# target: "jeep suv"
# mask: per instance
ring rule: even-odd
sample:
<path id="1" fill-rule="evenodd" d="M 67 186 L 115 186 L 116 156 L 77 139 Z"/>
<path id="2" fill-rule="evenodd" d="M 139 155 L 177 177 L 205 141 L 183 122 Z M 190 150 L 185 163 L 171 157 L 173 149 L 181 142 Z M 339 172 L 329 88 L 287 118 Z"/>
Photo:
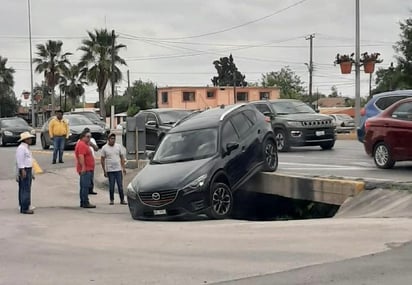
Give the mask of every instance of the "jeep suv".
<path id="1" fill-rule="evenodd" d="M 289 151 L 290 147 L 305 146 L 319 146 L 326 151 L 333 148 L 336 140 L 335 127 L 332 121 L 331 117 L 317 113 L 308 105 L 298 100 L 286 99 L 279 99 L 272 101 L 258 101 L 252 103 L 260 112 L 270 119 L 276 138 L 278 151 L 283 152 Z"/>
<path id="2" fill-rule="evenodd" d="M 147 166 L 137 174 L 127 188 L 128 203 L 131 215 L 134 219 L 168 219 L 191 215 L 204 214 L 214 219 L 222 219 L 230 216 L 233 206 L 233 193 L 252 176 L 261 170 L 271 172 L 276 171 L 278 164 L 278 159 L 275 139 L 271 126 L 259 112 L 252 106 L 247 104 L 210 109 L 195 115 L 177 125 L 166 134 L 153 156 Z"/>

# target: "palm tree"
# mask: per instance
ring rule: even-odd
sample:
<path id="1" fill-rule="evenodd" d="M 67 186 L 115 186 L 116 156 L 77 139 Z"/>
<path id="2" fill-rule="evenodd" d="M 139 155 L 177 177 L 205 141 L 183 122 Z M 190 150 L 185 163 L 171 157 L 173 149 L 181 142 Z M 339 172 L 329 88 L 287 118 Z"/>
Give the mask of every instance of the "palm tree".
<path id="1" fill-rule="evenodd" d="M 117 65 L 126 65 L 125 60 L 118 55 L 120 50 L 126 47 L 124 44 L 116 44 L 116 36 L 113 38 L 106 28 L 92 32 L 88 32 L 89 38 L 82 41 L 82 45 L 79 49 L 84 52 L 81 58 L 80 66 L 83 68 L 83 71 L 86 75 L 89 82 L 96 83 L 99 93 L 100 115 L 106 119 L 105 99 L 104 95 L 106 87 L 114 71 L 114 82 L 116 83 L 122 80 L 122 73 Z M 114 57 L 114 70 L 112 70 L 112 46 L 114 40 L 114 47 L 113 51 Z"/>
<path id="2" fill-rule="evenodd" d="M 6 67 L 8 59 L 4 57 L 0 56 L 0 117 L 5 116 L 12 115 L 17 107 L 17 100 L 14 95 L 13 89 L 14 85 L 14 76 L 15 70 L 12 68 Z"/>
<path id="3" fill-rule="evenodd" d="M 49 87 L 52 92 L 51 100 L 52 110 L 52 115 L 54 115 L 55 107 L 55 87 L 59 82 L 62 75 L 67 69 L 70 63 L 67 58 L 72 53 L 63 53 L 62 50 L 63 41 L 54 41 L 50 40 L 43 44 L 37 44 L 37 51 L 36 55 L 39 56 L 32 61 L 36 64 L 35 72 L 39 73 L 43 73 L 46 83 Z"/>
<path id="4" fill-rule="evenodd" d="M 59 87 L 63 94 L 64 94 L 70 98 L 72 108 L 75 108 L 76 103 L 77 99 L 83 95 L 85 91 L 84 86 L 88 84 L 88 83 L 85 77 L 85 74 L 81 72 L 80 66 L 76 64 L 77 65 L 71 65 L 63 74 L 62 78 L 61 78 Z"/>

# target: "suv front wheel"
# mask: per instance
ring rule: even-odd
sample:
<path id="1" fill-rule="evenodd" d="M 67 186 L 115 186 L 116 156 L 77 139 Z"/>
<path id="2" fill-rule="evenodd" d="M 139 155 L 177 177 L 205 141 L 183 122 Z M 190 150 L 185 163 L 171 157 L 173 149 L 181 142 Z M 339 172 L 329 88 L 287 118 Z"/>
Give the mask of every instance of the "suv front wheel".
<path id="1" fill-rule="evenodd" d="M 233 196 L 230 187 L 224 183 L 216 182 L 211 185 L 210 192 L 210 208 L 208 209 L 207 216 L 212 219 L 225 219 L 229 217 L 232 211 L 233 205 Z"/>
<path id="2" fill-rule="evenodd" d="M 286 134 L 284 130 L 279 129 L 275 131 L 275 136 L 276 140 L 277 150 L 280 152 L 285 152 L 289 151 L 290 148 Z"/>

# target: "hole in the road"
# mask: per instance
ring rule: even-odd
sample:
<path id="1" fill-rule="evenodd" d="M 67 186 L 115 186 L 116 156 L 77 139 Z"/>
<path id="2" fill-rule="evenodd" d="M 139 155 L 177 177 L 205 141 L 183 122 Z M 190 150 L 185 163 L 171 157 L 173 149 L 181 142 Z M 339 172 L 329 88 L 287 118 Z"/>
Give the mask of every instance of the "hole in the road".
<path id="1" fill-rule="evenodd" d="M 235 201 L 235 206 L 233 210 L 233 218 L 257 221 L 266 221 L 281 220 L 300 219 L 328 218 L 334 216 L 338 210 L 340 206 L 309 201 L 292 199 L 279 196 L 258 193 L 240 190 L 236 192 L 234 199 Z"/>

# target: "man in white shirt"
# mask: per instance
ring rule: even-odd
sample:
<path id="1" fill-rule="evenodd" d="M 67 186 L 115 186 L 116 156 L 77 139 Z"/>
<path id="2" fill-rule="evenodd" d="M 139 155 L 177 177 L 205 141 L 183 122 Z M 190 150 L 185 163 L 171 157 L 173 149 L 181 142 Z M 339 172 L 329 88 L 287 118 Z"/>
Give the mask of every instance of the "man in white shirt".
<path id="1" fill-rule="evenodd" d="M 16 150 L 16 162 L 18 170 L 19 201 L 20 209 L 20 213 L 25 214 L 34 214 L 33 210 L 30 209 L 31 199 L 31 186 L 33 177 L 32 172 L 33 161 L 32 154 L 28 146 L 32 144 L 32 138 L 35 137 L 28 132 L 25 132 L 20 135 L 20 144 Z"/>
<path id="2" fill-rule="evenodd" d="M 101 164 L 104 172 L 104 176 L 109 178 L 110 205 L 114 205 L 114 196 L 115 182 L 117 185 L 120 198 L 120 204 L 127 205 L 124 199 L 123 184 L 123 177 L 126 173 L 125 164 L 125 159 L 120 145 L 116 143 L 115 144 L 116 136 L 113 132 L 108 137 L 108 143 L 102 148 L 101 155 Z"/>

